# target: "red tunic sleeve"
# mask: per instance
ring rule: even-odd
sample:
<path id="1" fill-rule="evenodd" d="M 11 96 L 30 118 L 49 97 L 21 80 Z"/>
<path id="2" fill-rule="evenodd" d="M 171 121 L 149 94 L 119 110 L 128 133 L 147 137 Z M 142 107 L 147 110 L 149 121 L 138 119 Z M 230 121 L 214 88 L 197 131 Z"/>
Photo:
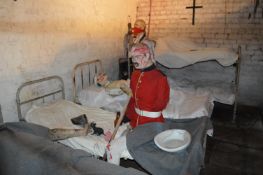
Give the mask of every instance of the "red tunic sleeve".
<path id="1" fill-rule="evenodd" d="M 132 88 L 135 84 L 135 79 L 134 81 L 135 77 L 134 73 L 135 75 L 134 71 L 131 77 L 130 86 L 130 87 L 132 90 L 133 96 L 131 97 L 125 113 L 126 117 L 130 119 L 131 121 L 132 117 L 132 115 L 133 117 L 135 113 L 136 114 L 134 106 L 135 106 L 135 101 L 133 88 Z"/>
<path id="2" fill-rule="evenodd" d="M 135 107 L 134 109 L 135 99 L 132 97 L 131 97 L 128 105 L 126 111 L 125 115 L 131 120 L 133 118 L 131 118 L 135 113 Z"/>

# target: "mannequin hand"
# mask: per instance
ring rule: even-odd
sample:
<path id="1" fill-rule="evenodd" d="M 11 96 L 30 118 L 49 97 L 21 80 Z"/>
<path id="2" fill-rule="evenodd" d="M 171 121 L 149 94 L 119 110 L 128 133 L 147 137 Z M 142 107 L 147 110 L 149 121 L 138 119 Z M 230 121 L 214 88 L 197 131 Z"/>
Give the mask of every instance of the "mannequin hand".
<path id="1" fill-rule="evenodd" d="M 103 73 L 99 74 L 96 78 L 96 80 L 97 84 L 102 86 L 105 87 L 110 83 L 108 80 L 108 78 L 106 74 Z"/>

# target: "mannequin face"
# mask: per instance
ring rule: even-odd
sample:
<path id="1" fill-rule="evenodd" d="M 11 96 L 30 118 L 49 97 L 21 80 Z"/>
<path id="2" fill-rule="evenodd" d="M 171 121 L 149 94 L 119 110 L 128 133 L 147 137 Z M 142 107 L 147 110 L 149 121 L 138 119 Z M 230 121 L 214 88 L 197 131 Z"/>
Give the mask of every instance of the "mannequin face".
<path id="1" fill-rule="evenodd" d="M 135 69 L 143 69 L 148 67 L 152 65 L 153 63 L 152 56 L 151 58 L 150 50 L 146 44 L 142 43 L 137 43 L 133 45 L 129 53 L 129 57 L 133 58 L 132 59 L 132 62 L 134 66 Z"/>
<path id="2" fill-rule="evenodd" d="M 132 56 L 132 62 L 135 68 L 138 69 L 143 69 L 148 67 L 152 65 L 153 63 L 151 59 L 150 58 L 150 54 L 148 53 L 144 53 L 146 54 L 140 54 Z"/>
<path id="3" fill-rule="evenodd" d="M 137 35 L 142 34 L 146 33 L 145 32 L 145 27 L 146 25 L 144 21 L 142 20 L 136 20 L 136 22 L 134 24 L 133 33 L 133 37 L 137 37 Z"/>

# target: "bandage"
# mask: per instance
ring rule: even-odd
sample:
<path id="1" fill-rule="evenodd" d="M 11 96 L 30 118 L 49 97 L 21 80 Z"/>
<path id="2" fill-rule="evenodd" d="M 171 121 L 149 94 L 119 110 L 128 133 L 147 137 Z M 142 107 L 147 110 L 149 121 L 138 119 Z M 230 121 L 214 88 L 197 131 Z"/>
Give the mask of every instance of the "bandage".
<path id="1" fill-rule="evenodd" d="M 137 44 L 132 47 L 130 52 L 129 53 L 129 57 L 132 57 L 145 54 L 149 53 L 150 55 L 150 51 L 149 48 L 146 44 L 142 44 L 141 43 Z"/>
<path id="2" fill-rule="evenodd" d="M 106 74 L 99 74 L 99 75 L 94 77 L 94 81 L 95 85 L 99 85 L 105 87 L 108 85 L 109 85 L 110 82 L 109 82 Z"/>
<path id="3" fill-rule="evenodd" d="M 139 28 L 135 27 L 132 29 L 133 34 L 136 35 L 140 33 L 141 33 L 146 31 Z"/>
<path id="4" fill-rule="evenodd" d="M 150 58 L 154 64 L 156 63 L 154 55 L 154 51 L 155 43 L 153 41 L 149 40 L 143 40 L 142 43 L 138 43 L 134 45 L 131 49 L 129 53 L 129 57 L 134 57 L 140 55 L 147 54 L 147 52 L 150 56 Z"/>

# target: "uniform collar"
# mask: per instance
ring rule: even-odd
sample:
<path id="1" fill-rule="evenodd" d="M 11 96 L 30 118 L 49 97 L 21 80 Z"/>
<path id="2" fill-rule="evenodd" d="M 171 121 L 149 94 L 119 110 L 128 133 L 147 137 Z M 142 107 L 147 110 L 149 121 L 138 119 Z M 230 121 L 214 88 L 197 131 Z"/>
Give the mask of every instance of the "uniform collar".
<path id="1" fill-rule="evenodd" d="M 156 69 L 156 68 L 155 64 L 152 64 L 152 65 L 143 69 L 141 69 L 141 72 L 145 72 L 150 71 L 154 69 Z"/>

